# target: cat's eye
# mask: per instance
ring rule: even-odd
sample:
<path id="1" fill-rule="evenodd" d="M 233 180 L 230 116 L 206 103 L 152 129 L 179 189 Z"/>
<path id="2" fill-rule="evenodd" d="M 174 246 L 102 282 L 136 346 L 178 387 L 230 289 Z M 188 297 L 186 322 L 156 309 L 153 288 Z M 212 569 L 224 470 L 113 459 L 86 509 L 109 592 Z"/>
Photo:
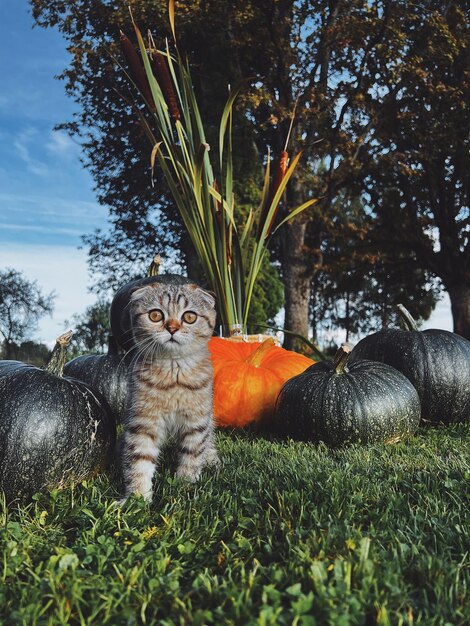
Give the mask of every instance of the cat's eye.
<path id="1" fill-rule="evenodd" d="M 149 311 L 148 315 L 149 319 L 153 322 L 158 322 L 162 321 L 164 317 L 163 312 L 159 309 L 154 309 L 150 311 Z"/>
<path id="2" fill-rule="evenodd" d="M 187 323 L 189 324 L 193 324 L 196 320 L 197 319 L 197 315 L 195 312 L 191 311 L 186 311 L 182 316 L 182 320 Z"/>

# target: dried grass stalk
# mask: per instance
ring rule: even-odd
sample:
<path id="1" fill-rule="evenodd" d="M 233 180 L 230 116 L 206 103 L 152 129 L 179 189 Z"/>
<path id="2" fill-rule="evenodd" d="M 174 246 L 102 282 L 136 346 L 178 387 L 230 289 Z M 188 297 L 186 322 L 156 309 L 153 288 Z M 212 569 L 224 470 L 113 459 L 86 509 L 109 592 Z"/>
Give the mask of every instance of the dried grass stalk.
<path id="1" fill-rule="evenodd" d="M 153 112 L 155 112 L 156 108 L 145 72 L 139 56 L 132 43 L 122 30 L 120 32 L 120 39 L 121 49 L 129 70 L 129 75 Z"/>
<path id="2" fill-rule="evenodd" d="M 152 68 L 156 79 L 159 84 L 171 115 L 174 121 L 181 120 L 181 114 L 178 106 L 177 97 L 173 86 L 173 82 L 164 56 L 159 50 L 153 50 L 151 53 Z"/>

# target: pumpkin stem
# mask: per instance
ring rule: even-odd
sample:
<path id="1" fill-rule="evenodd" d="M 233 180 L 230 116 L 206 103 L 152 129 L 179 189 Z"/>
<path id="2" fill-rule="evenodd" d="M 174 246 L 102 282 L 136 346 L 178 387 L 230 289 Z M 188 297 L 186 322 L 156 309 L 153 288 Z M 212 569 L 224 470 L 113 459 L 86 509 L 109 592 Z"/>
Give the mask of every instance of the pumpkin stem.
<path id="1" fill-rule="evenodd" d="M 401 320 L 404 324 L 406 330 L 413 331 L 418 331 L 419 329 L 417 324 L 415 320 L 408 310 L 401 304 L 398 304 L 396 307 L 400 316 Z"/>
<path id="2" fill-rule="evenodd" d="M 349 371 L 347 367 L 347 363 L 351 352 L 353 347 L 353 345 L 349 343 L 346 343 L 341 345 L 341 346 L 336 353 L 334 359 L 333 364 L 336 375 L 337 374 L 347 373 Z"/>
<path id="3" fill-rule="evenodd" d="M 57 376 L 62 377 L 63 371 L 67 356 L 67 348 L 74 333 L 70 330 L 57 338 L 50 358 L 44 369 L 49 373 Z"/>
<path id="4" fill-rule="evenodd" d="M 159 254 L 155 255 L 148 269 L 148 276 L 155 276 L 159 275 L 159 271 L 161 263 L 161 258 Z"/>
<path id="5" fill-rule="evenodd" d="M 260 366 L 266 354 L 271 348 L 275 346 L 274 338 L 268 338 L 262 342 L 258 348 L 246 359 L 246 363 L 248 363 L 256 367 Z"/>

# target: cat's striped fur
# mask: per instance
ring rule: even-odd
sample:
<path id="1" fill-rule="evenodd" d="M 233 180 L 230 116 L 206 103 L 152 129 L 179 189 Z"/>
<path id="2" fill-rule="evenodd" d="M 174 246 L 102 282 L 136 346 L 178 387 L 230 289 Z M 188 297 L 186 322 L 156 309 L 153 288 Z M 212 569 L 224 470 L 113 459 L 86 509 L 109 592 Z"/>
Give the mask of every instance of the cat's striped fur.
<path id="1" fill-rule="evenodd" d="M 208 348 L 208 342 L 213 332 L 216 317 L 213 296 L 194 284 L 166 284 L 154 283 L 137 289 L 132 295 L 130 305 L 133 339 L 130 395 L 124 423 L 124 431 L 121 448 L 122 467 L 126 499 L 131 493 L 140 494 L 150 501 L 152 497 L 152 481 L 162 444 L 169 435 L 176 435 L 179 442 L 178 477 L 196 481 L 205 465 L 217 463 L 218 459 L 214 443 L 214 429 L 212 411 L 212 365 Z"/>

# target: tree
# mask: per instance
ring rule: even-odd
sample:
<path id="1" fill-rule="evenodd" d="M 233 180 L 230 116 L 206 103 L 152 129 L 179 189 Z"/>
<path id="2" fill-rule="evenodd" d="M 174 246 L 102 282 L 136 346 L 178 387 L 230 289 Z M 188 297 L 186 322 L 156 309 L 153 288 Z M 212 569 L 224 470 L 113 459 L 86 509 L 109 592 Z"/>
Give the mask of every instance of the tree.
<path id="1" fill-rule="evenodd" d="M 389 63 L 375 65 L 377 80 L 375 92 L 367 106 L 370 115 L 380 121 L 374 128 L 374 140 L 368 154 L 362 153 L 364 188 L 369 195 L 371 208 L 376 216 L 375 240 L 388 254 L 411 257 L 422 270 L 439 278 L 447 291 L 451 301 L 455 331 L 470 340 L 470 30 L 468 3 L 439 1 L 424 5 L 405 2 L 395 3 L 388 42 Z"/>
<path id="2" fill-rule="evenodd" d="M 341 2 L 273 2 L 267 1 L 255 4 L 262 21 L 257 31 L 258 45 L 253 46 L 252 73 L 258 70 L 257 78 L 263 86 L 252 99 L 252 113 L 263 136 L 278 154 L 281 148 L 280 143 L 289 123 L 290 112 L 295 108 L 292 151 L 303 149 L 307 166 L 288 190 L 285 211 L 312 195 L 321 199 L 317 209 L 307 217 L 287 225 L 279 247 L 286 298 L 286 328 L 302 335 L 308 333 L 308 313 L 312 280 L 323 265 L 324 242 L 335 227 L 335 197 L 346 187 L 351 195 L 359 194 L 356 181 L 360 148 L 367 145 L 371 137 L 371 120 L 363 115 L 360 94 L 373 86 L 374 76 L 366 71 L 371 55 L 382 55 L 387 35 L 388 13 L 384 8 L 391 3 Z M 296 340 L 288 335 L 284 345 L 289 348 L 296 347 Z"/>
<path id="3" fill-rule="evenodd" d="M 110 208 L 111 234 L 97 233 L 85 239 L 90 246 L 90 262 L 93 270 L 105 270 L 106 280 L 101 286 L 115 288 L 122 283 L 124 276 L 129 277 L 129 267 L 135 273 L 141 273 L 148 264 L 148 259 L 158 252 L 169 265 L 179 264 L 196 278 L 199 270 L 193 263 L 194 254 L 160 171 L 154 172 L 155 185 L 151 185 L 150 166 L 150 149 L 145 135 L 135 115 L 135 109 L 141 101 L 122 68 L 113 59 L 125 65 L 119 46 L 119 30 L 132 31 L 127 2 L 118 2 L 114 7 L 103 1 L 91 3 L 84 1 L 53 2 L 31 1 L 33 16 L 41 26 L 57 26 L 68 42 L 73 55 L 72 63 L 63 73 L 67 92 L 81 107 L 74 120 L 60 126 L 81 137 L 86 163 L 94 178 L 99 201 Z M 192 27 L 196 34 L 203 30 L 201 22 L 204 18 L 200 10 L 193 21 L 190 17 L 191 3 L 187 7 L 183 7 L 187 26 L 179 27 L 179 36 L 184 48 L 190 51 L 197 74 L 205 120 L 214 138 L 227 93 L 228 84 L 237 80 L 230 68 L 226 51 L 222 54 L 212 54 L 218 47 L 217 41 L 212 40 L 210 50 L 200 44 L 195 54 L 192 48 Z M 132 3 L 137 22 L 155 31 L 156 41 L 162 49 L 165 45 L 165 38 L 170 36 L 166 1 L 142 0 Z M 251 188 L 250 180 L 259 176 L 259 161 L 253 169 L 254 145 L 252 139 L 244 147 L 243 162 L 237 159 L 237 166 L 245 169 L 244 183 L 237 190 L 241 204 L 246 201 L 243 190 Z M 240 116 L 236 122 L 240 144 L 246 135 L 244 118 Z M 218 72 L 219 80 L 201 80 L 201 76 L 215 76 Z M 218 33 L 218 41 L 224 41 L 223 31 Z M 222 19 L 223 8 L 219 7 L 218 16 Z M 175 249 L 182 250 L 182 255 L 175 254 Z"/>
<path id="4" fill-rule="evenodd" d="M 87 307 L 84 313 L 74 315 L 71 320 L 65 322 L 65 326 L 72 329 L 74 333 L 71 342 L 71 347 L 74 356 L 86 353 L 105 353 L 108 345 L 108 339 L 110 331 L 109 318 L 109 314 L 110 302 L 100 297 L 96 303 Z"/>
<path id="5" fill-rule="evenodd" d="M 15 343 L 11 343 L 10 354 L 10 359 L 16 360 L 28 363 L 42 368 L 47 362 L 50 356 L 51 352 L 47 345 L 31 340 L 27 340 L 18 345 Z M 3 350 L 0 349 L 1 358 L 6 358 L 3 354 Z"/>
<path id="6" fill-rule="evenodd" d="M 311 166 L 319 157 L 317 138 L 323 138 L 321 151 L 333 161 L 346 140 L 336 137 L 344 125 L 345 110 L 337 120 L 338 107 L 351 83 L 339 82 L 338 77 L 344 74 L 344 65 L 332 66 L 333 48 L 339 55 L 342 46 L 340 37 L 333 36 L 333 25 L 343 23 L 351 12 L 351 2 L 319 2 L 314 11 L 308 2 L 262 0 L 255 2 L 213 0 L 205 3 L 190 2 L 178 6 L 178 36 L 181 46 L 188 52 L 200 78 L 199 93 L 205 118 L 215 128 L 226 97 L 226 86 L 242 78 L 252 77 L 256 85 L 240 102 L 247 112 L 236 120 L 237 152 L 245 159 L 237 165 L 243 170 L 245 187 L 256 178 L 261 158 L 269 144 L 277 155 L 285 140 L 296 100 L 297 104 L 291 154 L 302 148 Z M 161 180 L 156 182 L 158 193 L 150 189 L 148 167 L 144 169 L 136 155 L 144 154 L 142 130 L 135 122 L 134 98 L 123 73 L 104 53 L 104 47 L 119 57 L 116 45 L 119 29 L 130 30 L 126 3 L 109 4 L 102 2 L 32 0 L 33 14 L 39 24 L 57 26 L 68 40 L 74 55 L 72 64 L 64 73 L 68 92 L 80 103 L 81 111 L 68 129 L 82 135 L 89 166 L 95 178 L 100 201 L 112 206 L 114 233 L 111 237 L 96 236 L 90 240 L 92 265 L 102 267 L 103 259 L 119 259 L 120 267 L 135 262 L 144 245 L 165 255 L 174 244 L 188 249 L 180 235 L 181 227 Z M 291 329 L 305 335 L 308 331 L 308 306 L 311 276 L 318 264 L 311 260 L 318 246 L 311 248 L 306 243 L 307 221 L 291 224 L 286 230 L 279 247 L 286 294 L 286 323 Z M 167 34 L 166 2 L 141 0 L 131 3 L 135 17 L 141 25 L 157 26 L 160 45 Z M 315 178 L 305 172 L 292 186 L 287 197 L 287 206 L 297 205 L 318 192 L 324 192 L 326 182 L 317 180 L 312 188 L 307 184 Z M 317 214 L 312 220 L 318 244 L 325 221 Z M 370 31 L 375 32 L 376 17 L 367 22 Z M 363 136 L 357 131 L 351 149 Z M 131 104 L 123 108 L 122 95 Z M 357 37 L 357 45 L 363 46 L 363 39 Z M 334 166 L 329 173 L 330 180 L 335 170 Z M 337 138 L 332 142 L 327 134 Z"/>
<path id="7" fill-rule="evenodd" d="M 179 45 L 188 53 L 199 80 L 197 88 L 205 120 L 215 129 L 226 95 L 226 85 L 250 77 L 253 84 L 240 99 L 240 114 L 235 121 L 236 153 L 240 157 L 238 165 L 247 188 L 257 181 L 258 168 L 268 145 L 277 156 L 284 146 L 294 109 L 293 129 L 289 151 L 291 155 L 303 149 L 303 166 L 287 191 L 284 212 L 313 196 L 322 198 L 317 209 L 286 226 L 275 250 L 280 262 L 285 289 L 286 328 L 303 335 L 308 335 L 308 313 L 312 280 L 323 264 L 324 244 L 335 225 L 336 197 L 346 188 L 351 197 L 361 197 L 365 186 L 371 191 L 372 172 L 370 156 L 380 148 L 384 95 L 380 73 L 384 73 L 387 92 L 399 93 L 399 84 L 394 82 L 395 58 L 403 31 L 412 32 L 414 14 L 432 15 L 433 8 L 426 4 L 407 13 L 408 2 L 345 0 L 239 0 L 229 3 L 222 0 L 193 1 L 177 4 L 177 24 Z M 89 239 L 92 266 L 116 279 L 142 256 L 147 260 L 156 250 L 168 256 L 176 245 L 181 248 L 191 274 L 191 253 L 172 202 L 160 177 L 156 181 L 156 190 L 150 188 L 148 167 L 142 167 L 142 155 L 148 154 L 142 130 L 136 120 L 137 94 L 130 89 L 124 73 L 107 53 L 120 57 L 117 45 L 119 28 L 129 32 L 128 3 L 76 0 L 31 0 L 35 21 L 44 26 L 57 26 L 66 38 L 74 59 L 63 75 L 68 93 L 77 100 L 81 110 L 67 128 L 82 137 L 87 163 L 95 179 L 100 201 L 110 206 L 114 231 L 108 236 L 99 234 Z M 140 27 L 158 28 L 157 44 L 163 47 L 165 36 L 169 36 L 165 2 L 158 0 L 133 0 L 132 9 Z M 285 347 L 296 346 L 288 334 Z"/>
<path id="8" fill-rule="evenodd" d="M 312 284 L 311 318 L 313 329 L 318 331 L 342 328 L 346 334 L 346 341 L 351 340 L 361 334 L 372 332 L 400 322 L 396 308 L 397 303 L 405 303 L 417 321 L 428 319 L 439 298 L 440 289 L 434 277 L 420 267 L 415 258 L 408 253 L 388 252 L 377 246 L 374 229 L 376 220 L 369 214 L 366 200 L 354 198 L 351 202 L 345 193 L 341 193 L 335 201 L 344 207 L 344 212 L 336 210 L 335 227 L 323 242 L 323 263 Z"/>
<path id="9" fill-rule="evenodd" d="M 3 338 L 4 346 L 3 352 L 5 359 L 11 359 L 14 344 L 18 344 L 31 337 L 37 327 L 38 322 L 44 315 L 52 314 L 55 295 L 52 291 L 48 296 L 43 294 L 36 281 L 30 281 L 20 272 L 11 268 L 0 271 L 0 334 Z"/>
<path id="10" fill-rule="evenodd" d="M 394 259 L 393 263 L 388 259 L 376 258 L 373 265 L 359 264 L 343 272 L 328 273 L 327 267 L 322 268 L 317 277 L 315 296 L 311 304 L 311 314 L 314 326 L 319 332 L 326 329 L 344 329 L 347 341 L 356 340 L 359 336 L 392 326 L 400 326 L 400 318 L 395 306 L 404 302 L 417 321 L 428 319 L 438 300 L 440 291 L 429 275 L 423 275 L 423 270 L 406 258 Z"/>

